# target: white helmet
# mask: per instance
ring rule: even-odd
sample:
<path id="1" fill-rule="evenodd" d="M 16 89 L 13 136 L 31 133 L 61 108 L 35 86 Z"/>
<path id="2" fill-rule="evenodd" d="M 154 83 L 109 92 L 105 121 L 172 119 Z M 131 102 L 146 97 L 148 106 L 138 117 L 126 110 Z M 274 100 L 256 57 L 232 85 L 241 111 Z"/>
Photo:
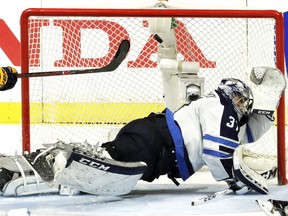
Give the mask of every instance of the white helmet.
<path id="1" fill-rule="evenodd" d="M 238 79 L 232 78 L 225 78 L 227 79 L 222 79 L 220 85 L 219 84 L 219 89 L 223 92 L 224 96 L 226 96 L 231 100 L 235 110 L 237 112 L 239 119 L 241 119 L 243 115 L 247 115 L 251 110 L 252 104 L 253 104 L 253 100 L 252 93 L 248 85 L 245 84 L 245 83 Z"/>

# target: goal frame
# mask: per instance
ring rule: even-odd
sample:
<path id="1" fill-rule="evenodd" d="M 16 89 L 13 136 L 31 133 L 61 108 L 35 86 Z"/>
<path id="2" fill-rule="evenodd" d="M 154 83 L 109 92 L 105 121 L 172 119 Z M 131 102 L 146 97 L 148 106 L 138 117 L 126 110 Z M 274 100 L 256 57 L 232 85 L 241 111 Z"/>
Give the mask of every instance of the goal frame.
<path id="1" fill-rule="evenodd" d="M 276 65 L 284 74 L 284 41 L 283 14 L 274 10 L 204 10 L 182 9 L 104 9 L 106 8 L 98 9 L 50 8 L 29 8 L 22 12 L 20 21 L 21 25 L 21 73 L 29 73 L 29 54 L 28 43 L 29 45 L 28 36 L 28 21 L 30 16 L 93 16 L 97 17 L 106 16 L 111 16 L 115 17 L 119 16 L 130 17 L 169 17 L 173 16 L 178 17 L 192 17 L 231 18 L 271 18 L 275 19 L 276 43 Z M 277 112 L 277 136 L 278 144 L 277 142 L 278 164 L 278 184 L 282 185 L 287 184 L 286 172 L 285 139 L 285 101 L 284 96 L 282 96 Z M 21 81 L 22 119 L 22 151 L 30 151 L 30 118 L 29 95 L 29 78 L 22 78 Z"/>

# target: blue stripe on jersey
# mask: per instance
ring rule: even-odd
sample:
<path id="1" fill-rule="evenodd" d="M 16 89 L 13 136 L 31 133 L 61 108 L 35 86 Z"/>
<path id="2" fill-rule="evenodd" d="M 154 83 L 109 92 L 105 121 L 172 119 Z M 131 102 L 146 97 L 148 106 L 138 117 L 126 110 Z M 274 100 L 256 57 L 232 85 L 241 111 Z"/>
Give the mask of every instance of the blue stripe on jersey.
<path id="1" fill-rule="evenodd" d="M 166 117 L 166 121 L 173 140 L 175 145 L 175 150 L 177 163 L 179 172 L 181 177 L 184 181 L 190 177 L 191 175 L 187 166 L 185 159 L 184 141 L 183 139 L 180 128 L 176 125 L 172 111 L 167 108 L 165 109 Z"/>
<path id="2" fill-rule="evenodd" d="M 212 150 L 208 149 L 203 149 L 203 153 L 206 154 L 222 158 L 224 158 L 230 157 L 234 154 L 227 154 Z"/>
<path id="3" fill-rule="evenodd" d="M 251 130 L 248 124 L 247 124 L 246 128 L 246 132 L 248 141 L 248 143 L 250 143 L 254 142 L 253 136 L 252 135 Z"/>
<path id="4" fill-rule="evenodd" d="M 227 146 L 234 148 L 234 149 L 238 147 L 239 146 L 238 142 L 235 142 L 228 140 L 218 137 L 213 136 L 206 134 L 204 135 L 204 139 L 212 141 L 218 143 L 220 143 Z"/>

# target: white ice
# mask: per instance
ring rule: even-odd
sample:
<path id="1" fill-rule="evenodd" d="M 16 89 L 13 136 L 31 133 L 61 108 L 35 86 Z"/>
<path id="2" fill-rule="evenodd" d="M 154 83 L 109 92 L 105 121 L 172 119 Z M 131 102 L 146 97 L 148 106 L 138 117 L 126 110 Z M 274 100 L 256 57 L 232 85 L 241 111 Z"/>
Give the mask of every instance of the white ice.
<path id="1" fill-rule="evenodd" d="M 288 200 L 288 185 L 281 186 L 276 183 L 276 179 L 269 181 L 269 195 L 261 195 L 253 192 L 243 195 L 228 195 L 218 200 L 213 201 L 197 206 L 191 206 L 192 201 L 206 195 L 221 191 L 227 188 L 226 183 L 217 182 L 213 179 L 210 173 L 206 168 L 190 177 L 186 182 L 182 182 L 178 187 L 170 180 L 165 175 L 152 183 L 140 181 L 132 192 L 128 195 L 116 197 L 108 196 L 100 196 L 83 194 L 75 196 L 61 196 L 57 194 L 45 194 L 21 197 L 0 197 L 0 216 L 13 215 L 26 216 L 24 210 L 28 210 L 31 215 L 45 216 L 52 215 L 59 215 L 63 216 L 67 215 L 84 216 L 89 215 L 114 216 L 159 216 L 196 215 L 209 215 L 226 216 L 230 215 L 237 216 L 256 216 L 265 215 L 255 202 L 256 199 L 266 200 L 271 198 L 276 199 Z M 16 129 L 12 126 L 2 125 L 0 129 L 2 137 L 1 141 L 1 152 L 9 154 L 14 153 L 17 148 L 19 153 L 19 133 L 21 130 Z"/>

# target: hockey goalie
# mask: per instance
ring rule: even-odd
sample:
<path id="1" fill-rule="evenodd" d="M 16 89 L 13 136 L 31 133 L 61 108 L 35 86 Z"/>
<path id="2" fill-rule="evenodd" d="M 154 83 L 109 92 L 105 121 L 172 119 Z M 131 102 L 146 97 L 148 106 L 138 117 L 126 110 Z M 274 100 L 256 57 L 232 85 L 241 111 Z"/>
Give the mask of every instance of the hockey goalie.
<path id="1" fill-rule="evenodd" d="M 131 121 L 120 130 L 115 139 L 97 146 L 93 146 L 86 143 L 64 143 L 60 141 L 54 144 L 45 144 L 44 148 L 31 153 L 13 157 L 1 156 L 0 161 L 1 170 L 0 175 L 0 189 L 4 196 L 21 195 L 54 191 L 69 194 L 82 192 L 100 195 L 120 195 L 129 193 L 135 186 L 139 180 L 151 182 L 163 175 L 167 175 L 177 186 L 179 177 L 184 181 L 204 166 L 208 167 L 216 181 L 225 181 L 232 190 L 236 192 L 253 190 L 261 194 L 265 194 L 269 192 L 266 182 L 267 176 L 264 176 L 245 163 L 243 151 L 241 146 L 256 142 L 273 124 L 273 115 L 286 86 L 286 80 L 282 73 L 276 68 L 258 66 L 252 68 L 250 75 L 250 82 L 246 84 L 240 80 L 232 78 L 224 78 L 216 89 L 204 97 L 197 97 L 174 112 L 167 108 L 161 113 L 152 113 L 148 116 Z"/>

